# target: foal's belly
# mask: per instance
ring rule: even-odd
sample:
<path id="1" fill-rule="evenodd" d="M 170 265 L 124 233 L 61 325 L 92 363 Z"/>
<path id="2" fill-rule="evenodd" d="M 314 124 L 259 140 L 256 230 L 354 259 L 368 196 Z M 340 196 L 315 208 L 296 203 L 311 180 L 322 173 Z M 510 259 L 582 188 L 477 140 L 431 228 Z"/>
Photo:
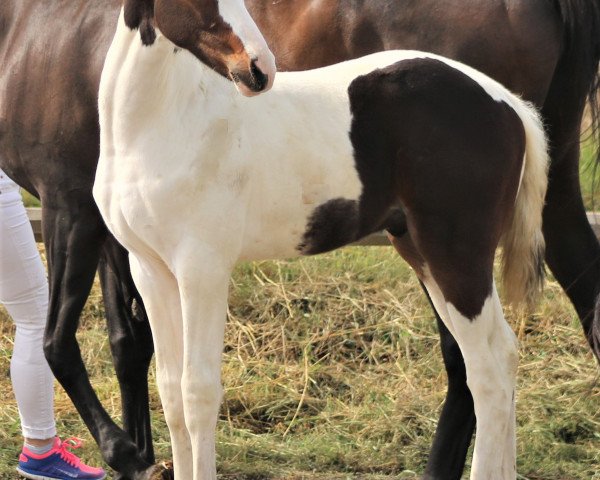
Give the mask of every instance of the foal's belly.
<path id="1" fill-rule="evenodd" d="M 244 238 L 240 255 L 240 260 L 259 260 L 277 258 L 290 258 L 302 254 L 302 246 L 306 232 L 310 230 L 311 219 L 314 211 L 318 209 L 320 205 L 329 201 L 322 185 L 304 185 L 300 184 L 289 185 L 286 192 L 278 195 L 257 199 L 252 199 L 247 205 L 243 232 Z"/>
<path id="2" fill-rule="evenodd" d="M 291 154 L 284 165 L 285 169 L 274 165 L 255 176 L 249 190 L 243 200 L 244 215 L 243 242 L 240 258 L 246 260 L 254 260 L 272 258 L 287 258 L 309 253 L 319 253 L 306 250 L 307 236 L 314 233 L 316 215 L 320 220 L 320 224 L 315 227 L 325 236 L 332 234 L 331 228 L 338 224 L 340 215 L 344 216 L 346 212 L 328 206 L 334 204 L 357 205 L 363 189 L 352 155 L 333 155 L 325 161 L 318 157 L 305 154 L 298 154 L 297 164 Z M 280 161 L 281 156 L 274 156 L 275 162 Z"/>

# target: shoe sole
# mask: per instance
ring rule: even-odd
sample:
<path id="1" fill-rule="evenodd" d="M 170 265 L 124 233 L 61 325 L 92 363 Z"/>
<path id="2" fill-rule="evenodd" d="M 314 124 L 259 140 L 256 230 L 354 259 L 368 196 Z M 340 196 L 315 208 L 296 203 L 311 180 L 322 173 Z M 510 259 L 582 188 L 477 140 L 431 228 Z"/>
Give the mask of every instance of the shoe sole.
<path id="1" fill-rule="evenodd" d="M 21 470 L 18 466 L 16 469 L 19 474 L 28 479 L 33 480 L 63 480 L 56 477 L 49 477 L 41 475 L 37 475 Z M 104 480 L 106 477 L 106 473 L 104 476 L 97 479 L 93 479 L 94 480 Z M 74 479 L 72 480 L 77 480 L 75 477 L 70 477 Z M 87 480 L 83 479 L 78 479 L 80 480 Z M 88 480 L 92 480 L 91 479 L 87 479 Z"/>

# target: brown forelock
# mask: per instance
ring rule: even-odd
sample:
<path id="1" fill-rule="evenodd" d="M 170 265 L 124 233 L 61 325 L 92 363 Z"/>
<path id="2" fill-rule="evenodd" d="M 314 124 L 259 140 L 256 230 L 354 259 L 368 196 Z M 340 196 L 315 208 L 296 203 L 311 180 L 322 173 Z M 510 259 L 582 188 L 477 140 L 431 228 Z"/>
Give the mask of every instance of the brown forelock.
<path id="1" fill-rule="evenodd" d="M 125 0 L 124 5 L 124 19 L 127 26 L 132 29 L 139 29 L 142 42 L 146 45 L 152 45 L 156 37 L 154 26 L 154 0 Z"/>
<path id="2" fill-rule="evenodd" d="M 204 63 L 225 77 L 229 77 L 229 66 L 233 64 L 237 65 L 243 63 L 248 69 L 250 62 L 241 40 L 233 31 L 232 26 L 225 22 L 218 10 L 218 4 L 216 0 L 157 0 L 155 4 L 155 17 L 157 25 L 162 33 L 176 45 L 189 51 Z"/>

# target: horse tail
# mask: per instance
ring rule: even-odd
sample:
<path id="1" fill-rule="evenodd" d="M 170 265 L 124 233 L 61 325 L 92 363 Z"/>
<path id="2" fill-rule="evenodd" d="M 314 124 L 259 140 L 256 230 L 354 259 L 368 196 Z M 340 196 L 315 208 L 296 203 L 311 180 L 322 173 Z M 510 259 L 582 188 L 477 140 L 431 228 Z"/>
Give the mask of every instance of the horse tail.
<path id="1" fill-rule="evenodd" d="M 535 108 L 515 97 L 512 106 L 521 119 L 525 132 L 526 145 L 521 180 L 516 198 L 514 211 L 508 228 L 503 234 L 500 243 L 503 248 L 502 261 L 504 292 L 508 301 L 513 304 L 533 305 L 541 293 L 544 279 L 544 260 L 545 244 L 542 232 L 542 213 L 547 185 L 549 159 L 547 141 L 540 116 Z"/>

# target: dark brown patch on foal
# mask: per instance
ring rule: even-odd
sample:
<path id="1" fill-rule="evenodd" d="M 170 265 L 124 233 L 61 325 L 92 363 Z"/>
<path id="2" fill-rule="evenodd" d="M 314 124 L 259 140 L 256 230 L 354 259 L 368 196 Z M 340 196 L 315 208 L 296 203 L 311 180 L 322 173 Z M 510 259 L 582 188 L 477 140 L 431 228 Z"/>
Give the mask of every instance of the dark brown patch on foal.
<path id="1" fill-rule="evenodd" d="M 471 78 L 442 62 L 431 59 L 410 59 L 356 78 L 348 89 L 352 118 L 350 137 L 354 149 L 355 165 L 364 189 L 356 209 L 350 209 L 339 199 L 325 203 L 315 210 L 301 246 L 302 253 L 317 253 L 329 247 L 351 242 L 381 228 L 387 228 L 396 236 L 406 235 L 405 244 L 412 244 L 410 260 L 416 267 L 420 262 L 414 260 L 420 256 L 430 269 L 446 298 L 463 314 L 471 318 L 479 314 L 484 301 L 491 292 L 493 256 L 501 234 L 510 219 L 516 195 L 525 145 L 524 132 L 520 119 L 508 105 L 496 101 Z"/>
<path id="2" fill-rule="evenodd" d="M 420 253 L 446 298 L 465 316 L 472 318 L 479 314 L 485 300 L 491 292 L 493 258 L 501 233 L 511 219 L 525 147 L 524 129 L 518 115 L 505 103 L 496 101 L 471 78 L 439 61 L 431 59 L 411 59 L 359 78 L 349 87 L 353 120 L 351 135 L 359 174 L 364 183 L 364 192 L 361 201 L 361 213 L 366 216 L 387 206 L 381 199 L 398 196 L 407 216 L 408 234 L 416 252 Z M 393 160 L 394 166 L 391 180 L 387 178 L 386 157 Z M 375 138 L 376 132 L 385 132 L 383 140 L 374 145 L 368 138 Z"/>

